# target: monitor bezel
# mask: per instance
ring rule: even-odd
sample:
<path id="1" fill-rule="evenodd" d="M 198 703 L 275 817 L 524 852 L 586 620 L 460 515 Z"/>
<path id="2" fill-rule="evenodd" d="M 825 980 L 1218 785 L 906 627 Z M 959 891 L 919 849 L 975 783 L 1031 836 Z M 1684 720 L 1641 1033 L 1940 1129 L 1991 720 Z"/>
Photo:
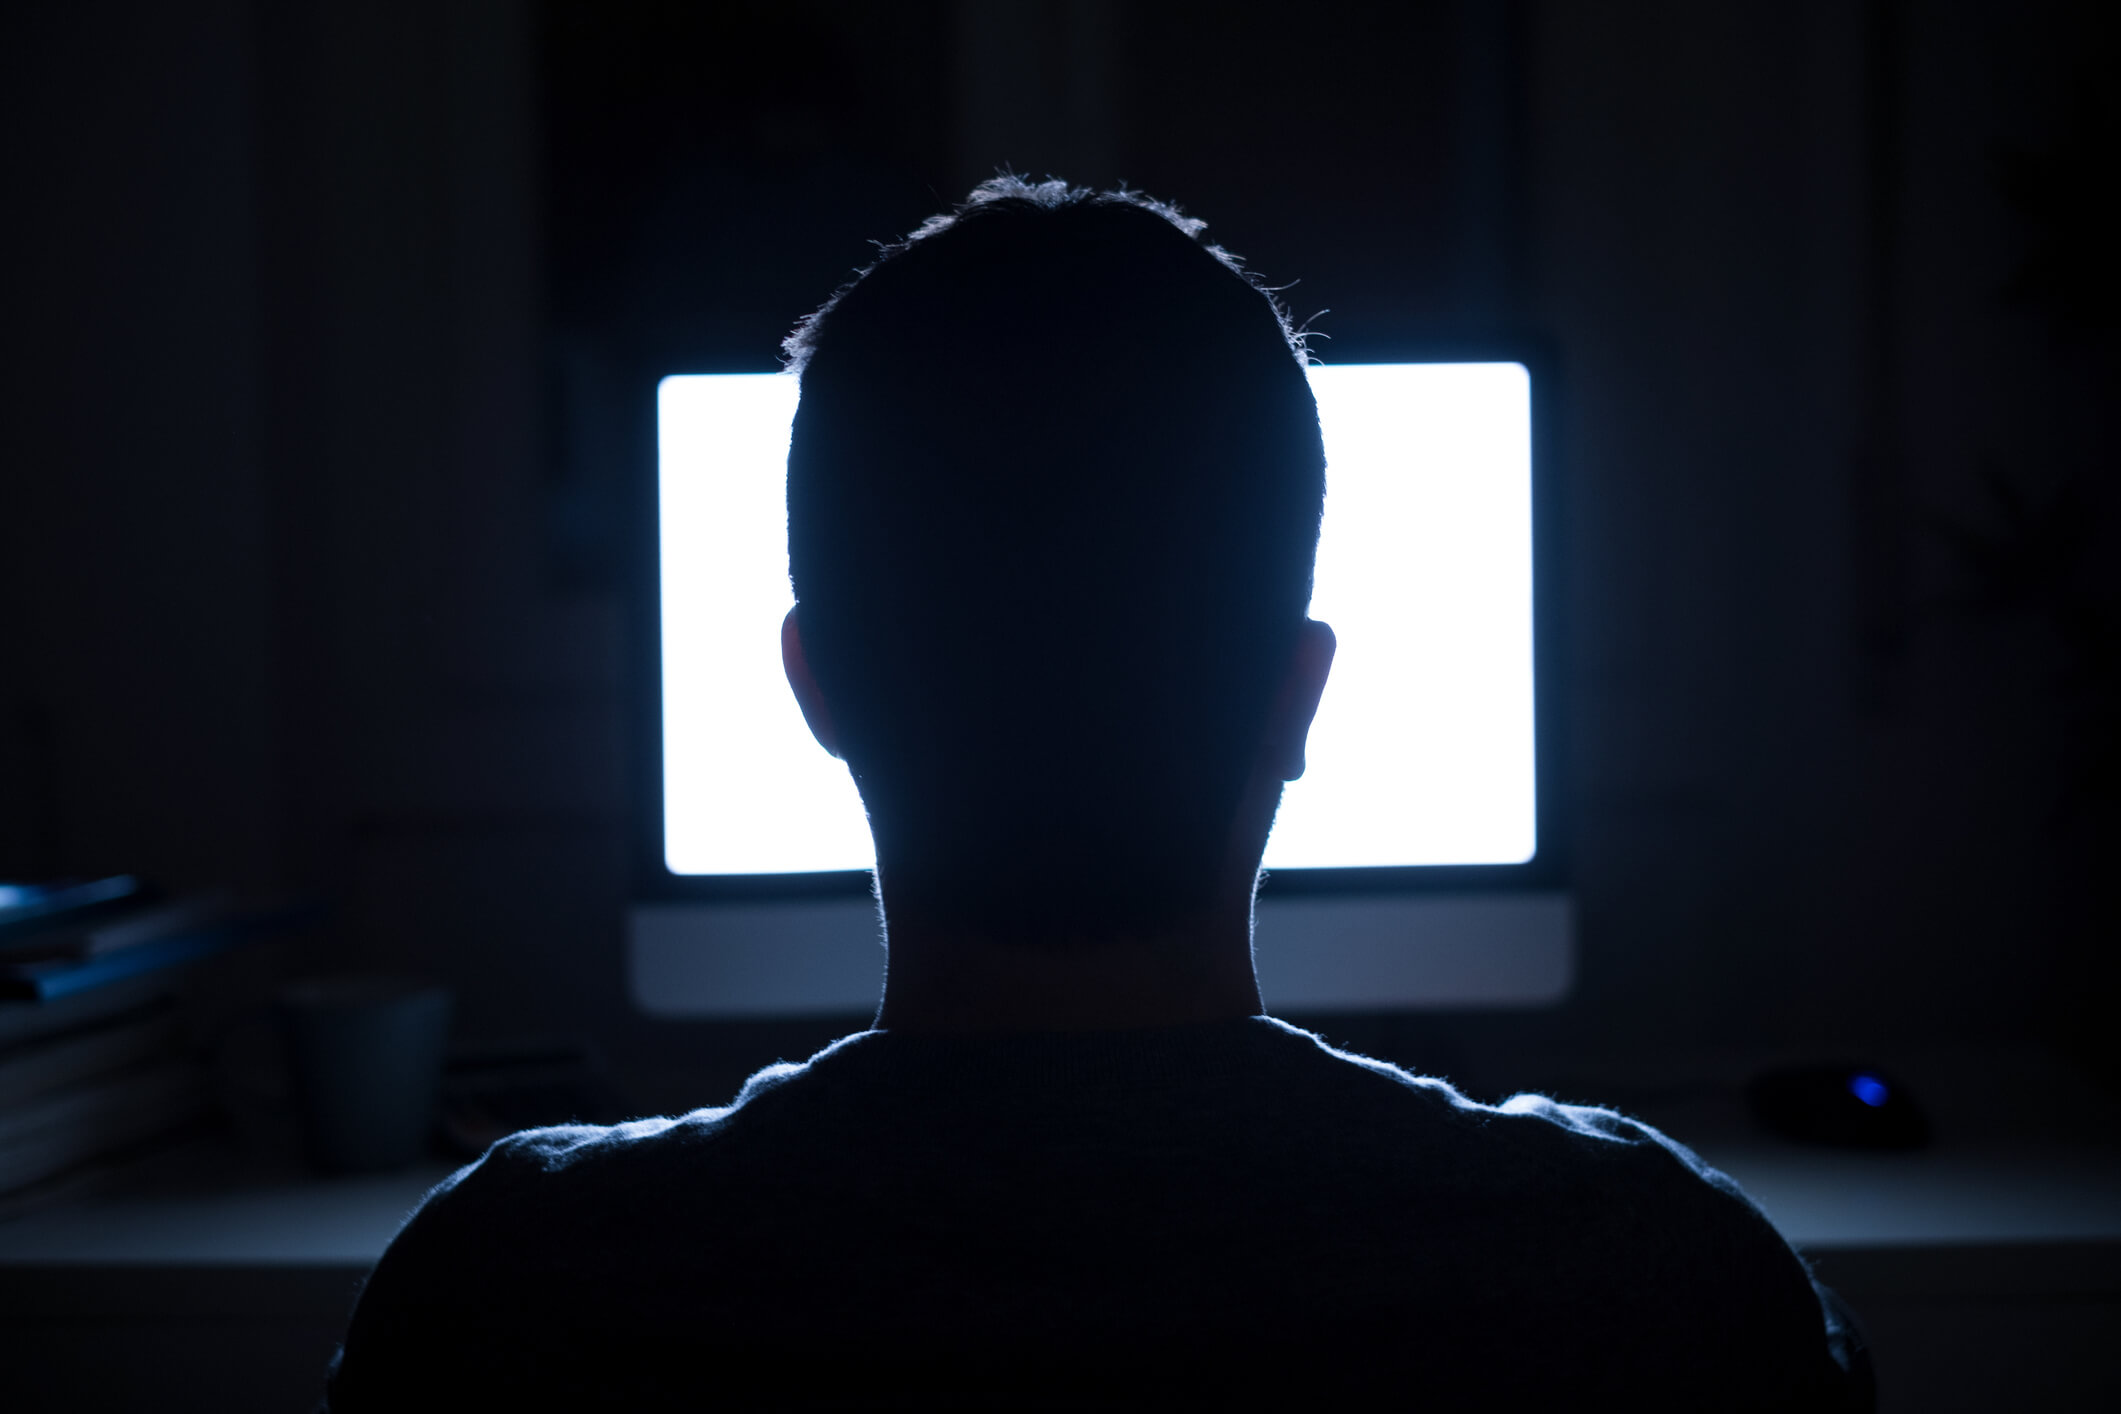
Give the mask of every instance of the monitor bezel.
<path id="1" fill-rule="evenodd" d="M 1558 449 L 1559 381 L 1553 356 L 1541 340 L 1519 336 L 1505 339 L 1429 342 L 1363 350 L 1365 357 L 1314 361 L 1351 364 L 1515 362 L 1526 367 L 1533 386 L 1531 425 L 1535 798 L 1535 855 L 1516 864 L 1374 866 L 1263 871 L 1260 896 L 1422 894 L 1565 889 L 1570 881 L 1568 814 L 1570 772 L 1563 728 L 1568 719 L 1562 646 L 1567 637 L 1562 491 Z M 666 865 L 664 830 L 658 392 L 664 377 L 778 371 L 747 366 L 670 368 L 644 372 L 627 381 L 637 389 L 636 544 L 630 590 L 628 679 L 634 688 L 632 896 L 636 902 L 812 900 L 872 895 L 875 881 L 869 869 L 761 874 L 678 874 Z"/>

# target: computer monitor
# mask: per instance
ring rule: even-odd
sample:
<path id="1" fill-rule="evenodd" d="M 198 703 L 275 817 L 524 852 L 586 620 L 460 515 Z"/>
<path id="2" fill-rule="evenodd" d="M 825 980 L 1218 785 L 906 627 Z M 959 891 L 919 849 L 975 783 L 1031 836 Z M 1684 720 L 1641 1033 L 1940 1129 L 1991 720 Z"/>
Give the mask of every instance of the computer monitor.
<path id="1" fill-rule="evenodd" d="M 1315 1011 L 1542 1004 L 1564 995 L 1573 973 L 1574 925 L 1556 830 L 1552 578 L 1544 456 L 1530 359 L 1459 359 L 1312 367 L 1329 467 L 1312 614 L 1335 626 L 1340 649 L 1308 743 L 1306 775 L 1288 786 L 1266 852 L 1255 947 L 1263 994 L 1270 1010 Z M 731 1017 L 865 1011 L 874 1005 L 883 968 L 866 821 L 849 773 L 812 740 L 781 673 L 778 624 L 792 601 L 786 564 L 785 463 L 798 386 L 787 373 L 668 375 L 656 386 L 655 553 L 646 606 L 652 622 L 641 880 L 628 939 L 633 996 L 651 1014 Z"/>

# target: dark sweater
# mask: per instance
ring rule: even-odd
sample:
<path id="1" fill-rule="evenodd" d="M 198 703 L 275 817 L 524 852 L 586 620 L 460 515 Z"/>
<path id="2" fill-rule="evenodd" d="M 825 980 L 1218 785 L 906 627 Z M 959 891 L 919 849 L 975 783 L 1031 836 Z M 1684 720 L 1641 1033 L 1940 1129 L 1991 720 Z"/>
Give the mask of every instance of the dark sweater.
<path id="1" fill-rule="evenodd" d="M 559 1127 L 516 1134 L 438 1187 L 391 1245 L 364 1291 L 328 1385 L 335 1414 L 422 1408 L 1091 1407 L 1281 1403 L 1293 1408 L 1511 1406 L 1748 1410 L 1867 1408 L 1869 1372 L 1790 1248 L 1733 1183 L 1654 1130 L 1616 1114 L 1525 1095 L 1493 1107 L 1267 1018 L 1151 1031 L 932 1038 L 870 1031 L 752 1077 L 732 1106 L 605 1128 Z"/>

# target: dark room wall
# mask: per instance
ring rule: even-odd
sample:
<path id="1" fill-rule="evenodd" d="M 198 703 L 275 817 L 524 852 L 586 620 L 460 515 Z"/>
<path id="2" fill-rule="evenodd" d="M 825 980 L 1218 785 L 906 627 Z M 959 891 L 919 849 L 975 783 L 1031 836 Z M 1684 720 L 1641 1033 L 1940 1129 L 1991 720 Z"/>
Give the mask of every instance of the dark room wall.
<path id="1" fill-rule="evenodd" d="M 276 618 L 290 881 L 335 899 L 341 948 L 364 965 L 432 970 L 461 983 L 462 1023 L 471 1032 L 569 1030 L 608 947 L 620 781 L 612 603 L 546 592 L 539 552 L 543 442 L 539 193 L 530 24 L 517 6 L 273 5 L 259 8 L 260 99 L 256 157 L 267 194 L 259 220 L 268 248 L 269 437 L 279 521 Z"/>
<path id="2" fill-rule="evenodd" d="M 0 669 L 6 725 L 0 753 L 0 842 L 8 872 L 130 869 L 261 886 L 276 879 L 279 791 L 272 637 L 271 515 L 262 441 L 260 290 L 250 17 L 239 5 L 43 7 L 14 14 L 5 46 L 6 307 L 0 322 L 0 465 L 6 467 L 0 555 L 8 644 Z"/>
<path id="3" fill-rule="evenodd" d="M 2007 154 L 2061 141 L 2072 79 L 2069 13 L 2051 6 L 1542 6 L 1530 87 L 1538 318 L 1565 350 L 1567 410 L 1586 950 L 1580 1009 L 1703 1040 L 1718 1034 L 1791 1039 L 2027 1035 L 2055 1024 L 2063 997 L 2110 986 L 2095 863 L 2113 800 L 2090 806 L 2079 725 L 2112 740 L 2111 696 L 2100 723 L 2043 615 L 1979 613 L 1977 574 L 1941 527 L 1995 518 L 1977 477 L 1983 461 L 2008 459 L 2036 502 L 2072 473 L 2111 483 L 2112 442 L 2089 428 L 2112 352 L 2058 344 L 2050 313 L 2006 293 L 2031 237 L 1997 181 Z M 2087 547 L 2074 568 L 2095 574 L 2102 560 Z"/>
<path id="4" fill-rule="evenodd" d="M 2054 1036 L 2111 987 L 2096 863 L 2113 815 L 2083 760 L 2113 728 L 2051 596 L 1997 600 L 1945 524 L 1988 525 L 1999 513 L 1982 466 L 2005 466 L 2037 507 L 2073 474 L 2093 491 L 2072 518 L 2112 542 L 2111 337 L 2057 334 L 2054 307 L 2008 293 L 2039 234 L 2000 178 L 2009 156 L 2065 147 L 2090 10 L 2062 5 L 1426 4 L 1382 20 L 1368 7 L 907 6 L 700 7 L 685 42 L 747 55 L 742 103 L 691 94 L 684 62 L 661 68 L 697 141 L 596 181 L 603 106 L 641 86 L 586 67 L 582 15 L 623 30 L 626 7 L 308 3 L 51 6 L 7 22 L 7 315 L 0 323 L 0 584 L 10 641 L 0 685 L 0 871 L 140 870 L 178 884 L 300 889 L 335 901 L 332 962 L 429 970 L 458 984 L 467 1036 L 589 1035 L 655 1103 L 716 1099 L 731 1074 L 833 1034 L 834 1024 L 719 1029 L 637 1019 L 622 987 L 628 815 L 624 474 L 594 432 L 599 384 L 643 357 L 749 366 L 867 250 L 996 162 L 1135 182 L 1188 203 L 1292 296 L 1352 356 L 1450 330 L 1526 329 L 1551 341 L 1563 372 L 1571 726 L 1583 964 L 1577 996 L 1551 1013 L 1430 1023 L 1383 1035 L 1471 1054 Z M 1187 16 L 1214 30 L 1213 63 L 1177 66 Z"/>

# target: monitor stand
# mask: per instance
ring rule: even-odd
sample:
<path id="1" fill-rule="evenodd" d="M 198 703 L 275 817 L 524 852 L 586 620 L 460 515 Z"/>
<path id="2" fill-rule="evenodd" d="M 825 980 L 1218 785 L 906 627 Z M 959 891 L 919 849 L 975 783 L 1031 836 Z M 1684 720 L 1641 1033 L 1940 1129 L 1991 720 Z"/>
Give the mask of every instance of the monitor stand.
<path id="1" fill-rule="evenodd" d="M 1257 903 L 1254 959 L 1269 1013 L 1539 1007 L 1564 999 L 1576 970 L 1573 898 L 1563 891 L 1495 891 L 1453 894 L 1267 897 Z M 643 1013 L 666 1018 L 726 1019 L 867 1014 L 877 1006 L 885 963 L 875 905 L 866 898 L 761 903 L 683 902 L 635 905 L 629 917 L 628 961 L 630 994 Z"/>

